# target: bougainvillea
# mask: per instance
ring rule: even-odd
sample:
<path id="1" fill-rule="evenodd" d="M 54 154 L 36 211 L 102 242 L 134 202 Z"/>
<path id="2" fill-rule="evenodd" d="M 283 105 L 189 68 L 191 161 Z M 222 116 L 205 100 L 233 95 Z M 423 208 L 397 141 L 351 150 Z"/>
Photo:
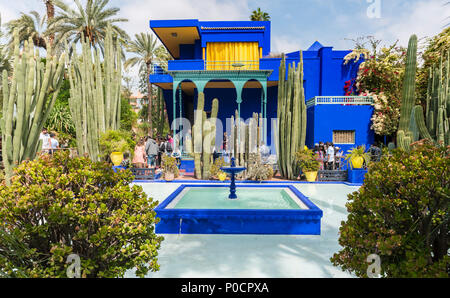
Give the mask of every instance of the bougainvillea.
<path id="1" fill-rule="evenodd" d="M 374 102 L 374 112 L 371 119 L 372 123 L 371 128 L 379 135 L 391 135 L 395 133 L 399 124 L 400 112 L 400 101 L 398 98 L 392 97 L 389 99 L 384 92 L 376 93 L 371 93 L 367 91 L 360 94 L 363 96 L 369 96 L 373 98 Z"/>
<path id="2" fill-rule="evenodd" d="M 397 47 L 396 43 L 389 47 L 385 47 L 378 50 L 379 41 L 372 41 L 372 51 L 360 49 L 355 50 L 344 58 L 345 63 L 355 60 L 357 55 L 366 60 L 360 64 L 357 78 L 355 82 L 356 91 L 351 90 L 351 83 L 346 83 L 344 88 L 347 92 L 351 91 L 357 95 L 364 96 L 373 96 L 376 105 L 373 120 L 373 128 L 378 135 L 390 135 L 396 132 L 398 126 L 401 91 L 406 52 L 404 48 Z"/>
<path id="3" fill-rule="evenodd" d="M 0 187 L 0 262 L 0 276 L 21 277 L 66 277 L 68 255 L 77 254 L 81 260 L 80 277 L 122 277 L 127 270 L 136 268 L 136 275 L 143 277 L 147 272 L 158 270 L 157 257 L 162 237 L 154 234 L 154 226 L 157 221 L 154 209 L 158 203 L 146 196 L 140 186 L 130 186 L 133 177 L 130 171 L 120 171 L 115 173 L 107 163 L 91 161 L 87 158 L 69 158 L 68 153 L 58 153 L 53 156 L 45 155 L 34 161 L 25 162 L 17 167 L 10 188 L 4 182 Z"/>
<path id="4" fill-rule="evenodd" d="M 394 150 L 391 156 L 382 158 L 380 162 L 372 164 L 359 191 L 349 195 L 349 201 L 346 206 L 349 213 L 347 221 L 341 223 L 339 243 L 344 248 L 331 258 L 333 264 L 360 277 L 367 277 L 368 262 L 367 257 L 372 254 L 377 254 L 381 260 L 381 275 L 385 277 L 449 277 L 450 261 L 449 251 L 450 167 L 450 147 L 436 147 L 424 141 L 413 145 L 410 153 L 400 150 Z"/>

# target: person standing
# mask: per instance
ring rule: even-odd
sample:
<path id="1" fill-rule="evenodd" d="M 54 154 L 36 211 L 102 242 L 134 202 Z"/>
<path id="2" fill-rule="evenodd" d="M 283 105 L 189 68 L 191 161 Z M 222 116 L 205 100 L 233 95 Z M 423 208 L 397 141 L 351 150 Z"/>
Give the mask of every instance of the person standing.
<path id="1" fill-rule="evenodd" d="M 334 147 L 333 143 L 326 143 L 328 144 L 327 153 L 327 158 L 328 170 L 334 170 L 334 164 L 335 158 Z"/>
<path id="2" fill-rule="evenodd" d="M 137 168 L 144 168 L 145 166 L 146 160 L 145 143 L 143 139 L 140 139 L 138 143 L 135 148 L 134 155 L 132 162 L 133 166 Z"/>
<path id="3" fill-rule="evenodd" d="M 170 134 L 169 134 L 167 138 L 167 140 L 165 146 L 165 151 L 167 155 L 171 156 L 173 152 L 174 148 L 174 140 Z"/>
<path id="4" fill-rule="evenodd" d="M 336 169 L 339 170 L 341 169 L 341 163 L 343 156 L 343 152 L 340 147 L 335 146 L 337 147 L 335 147 L 336 151 L 335 158 Z"/>
<path id="5" fill-rule="evenodd" d="M 44 153 L 50 153 L 51 147 L 50 136 L 47 129 L 45 128 L 44 127 L 41 133 L 39 138 L 42 142 L 42 144 L 41 151 Z"/>
<path id="6" fill-rule="evenodd" d="M 156 158 L 158 154 L 158 145 L 156 141 L 150 136 L 149 136 L 146 143 L 145 148 L 145 149 L 147 156 L 147 165 L 149 168 L 154 167 L 152 168 L 156 167 Z"/>
<path id="7" fill-rule="evenodd" d="M 57 139 L 56 140 L 56 135 L 54 133 L 50 133 L 50 137 L 49 141 L 50 145 L 50 154 L 51 154 L 55 153 L 58 148 L 59 150 L 59 143 Z"/>

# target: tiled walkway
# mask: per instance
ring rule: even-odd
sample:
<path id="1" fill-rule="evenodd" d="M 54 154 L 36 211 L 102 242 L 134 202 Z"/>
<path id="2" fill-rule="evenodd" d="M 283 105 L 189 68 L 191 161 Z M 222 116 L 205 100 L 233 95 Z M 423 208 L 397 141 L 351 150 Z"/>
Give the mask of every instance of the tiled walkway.
<path id="1" fill-rule="evenodd" d="M 232 278 L 246 278 L 285 277 L 290 278 L 313 277 L 352 277 L 349 274 L 332 265 L 329 260 L 332 255 L 340 249 L 338 242 L 338 233 L 341 221 L 346 219 L 347 213 L 345 205 L 347 201 L 347 194 L 354 192 L 359 188 L 340 184 L 295 184 L 297 188 L 323 210 L 322 227 L 322 236 L 280 236 L 258 235 L 166 235 L 159 253 L 160 272 L 149 273 L 148 277 L 209 278 L 213 277 Z M 144 183 L 143 188 L 148 194 L 161 202 L 181 184 Z M 134 277 L 133 271 L 129 271 L 126 277 Z"/>

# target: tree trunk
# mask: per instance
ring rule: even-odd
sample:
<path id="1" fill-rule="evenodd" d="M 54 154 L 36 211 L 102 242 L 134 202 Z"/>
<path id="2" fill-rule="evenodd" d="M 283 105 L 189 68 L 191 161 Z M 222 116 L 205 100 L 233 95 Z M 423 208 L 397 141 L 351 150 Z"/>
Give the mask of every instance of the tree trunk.
<path id="1" fill-rule="evenodd" d="M 47 25 L 48 25 L 50 21 L 54 18 L 55 14 L 55 8 L 52 2 L 54 1 L 50 0 L 45 0 L 45 2 L 47 13 Z M 52 34 L 49 37 L 49 42 L 51 48 L 53 45 L 54 40 L 55 36 L 56 35 Z"/>
<path id="2" fill-rule="evenodd" d="M 152 85 L 149 79 L 149 77 L 151 73 L 151 62 L 150 62 L 148 63 L 147 64 L 147 78 L 148 98 L 148 115 L 149 129 L 148 131 L 150 136 L 153 137 L 153 133 L 152 114 L 152 106 L 153 108 L 152 101 Z"/>

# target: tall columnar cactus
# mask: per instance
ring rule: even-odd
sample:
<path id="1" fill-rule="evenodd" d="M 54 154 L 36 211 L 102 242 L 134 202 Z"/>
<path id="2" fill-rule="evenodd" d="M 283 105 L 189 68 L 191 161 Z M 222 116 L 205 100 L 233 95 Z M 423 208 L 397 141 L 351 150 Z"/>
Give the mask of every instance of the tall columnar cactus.
<path id="1" fill-rule="evenodd" d="M 261 144 L 262 118 L 261 114 L 253 113 L 253 117 L 249 120 L 247 124 L 240 120 L 238 111 L 236 111 L 234 116 L 231 117 L 231 135 L 230 146 L 232 155 L 235 157 L 237 165 L 247 167 L 248 169 L 249 163 L 249 158 L 251 154 L 258 154 Z M 238 177 L 245 177 L 247 173 L 243 172 L 242 175 L 238 175 Z"/>
<path id="2" fill-rule="evenodd" d="M 111 130 L 118 130 L 120 127 L 120 122 L 121 106 L 120 95 L 122 75 L 122 68 L 120 44 L 118 39 L 114 40 L 112 33 L 112 27 L 108 25 L 105 41 L 105 49 L 103 62 L 100 61 L 100 54 L 97 48 L 92 49 L 89 42 L 84 38 L 81 39 L 82 54 L 78 57 L 74 46 L 73 51 L 73 56 L 70 62 L 66 61 L 69 66 L 70 94 L 69 104 L 76 128 L 77 145 L 78 153 L 82 155 L 88 154 L 92 160 L 100 160 L 98 141 L 101 133 Z"/>
<path id="3" fill-rule="evenodd" d="M 417 35 L 412 35 L 409 41 L 407 54 L 406 61 L 406 67 L 404 79 L 403 84 L 402 97 L 402 101 L 400 111 L 401 112 L 398 132 L 397 133 L 397 142 L 399 147 L 405 150 L 409 150 L 409 146 L 414 140 L 412 132 L 410 131 L 411 125 L 411 118 L 412 110 L 415 104 L 415 80 L 417 68 Z"/>
<path id="4" fill-rule="evenodd" d="M 418 105 L 414 107 L 414 120 L 417 125 L 420 136 L 419 138 L 428 139 L 434 142 L 435 144 L 449 146 L 450 144 L 450 129 L 449 125 L 450 119 L 450 50 L 446 56 L 446 62 L 441 56 L 441 61 L 439 67 L 434 67 L 430 72 L 426 105 L 426 119 L 425 119 L 422 106 Z"/>
<path id="5" fill-rule="evenodd" d="M 210 178 L 210 170 L 211 168 L 213 148 L 215 144 L 216 130 L 216 119 L 217 121 L 219 103 L 218 99 L 213 99 L 212 105 L 211 118 L 207 118 L 204 109 L 205 98 L 204 93 L 199 93 L 198 96 L 197 109 L 195 110 L 193 130 L 194 155 L 195 169 L 195 175 L 197 179 L 204 179 L 206 180 Z"/>
<path id="6" fill-rule="evenodd" d="M 9 179 L 12 175 L 13 169 L 16 165 L 27 159 L 34 159 L 42 144 L 39 140 L 40 133 L 53 107 L 59 92 L 64 76 L 64 64 L 65 56 L 64 52 L 59 58 L 53 55 L 50 48 L 47 52 L 46 63 L 42 62 L 39 56 L 39 51 L 35 49 L 31 39 L 25 42 L 22 53 L 20 53 L 20 43 L 17 30 L 13 32 L 14 46 L 14 62 L 13 75 L 9 81 L 8 74 L 5 70 L 2 75 L 3 93 L 3 116 L 0 122 L 2 132 L 3 148 L 2 152 L 7 181 L 9 184 Z"/>
<path id="7" fill-rule="evenodd" d="M 281 175 L 286 178 L 291 179 L 295 179 L 298 174 L 298 168 L 296 164 L 294 156 L 297 151 L 304 148 L 306 136 L 306 108 L 303 83 L 303 55 L 301 51 L 300 56 L 300 61 L 297 68 L 294 64 L 288 66 L 288 79 L 285 78 L 286 72 L 286 59 L 284 55 L 279 69 L 278 102 L 278 108 L 277 112 L 278 120 L 278 132 L 277 136 L 278 162 Z"/>
<path id="8" fill-rule="evenodd" d="M 421 105 L 414 106 L 415 102 L 415 82 L 417 47 L 417 38 L 414 34 L 410 39 L 407 56 L 407 60 L 402 99 L 401 114 L 399 129 L 397 136 L 397 142 L 399 147 L 408 151 L 411 143 L 420 139 L 428 139 L 439 145 L 450 145 L 450 130 L 449 126 L 450 106 L 450 50 L 447 54 L 446 61 L 442 57 L 439 66 L 433 66 L 430 71 L 427 96 L 426 101 L 426 109 L 425 114 Z"/>

